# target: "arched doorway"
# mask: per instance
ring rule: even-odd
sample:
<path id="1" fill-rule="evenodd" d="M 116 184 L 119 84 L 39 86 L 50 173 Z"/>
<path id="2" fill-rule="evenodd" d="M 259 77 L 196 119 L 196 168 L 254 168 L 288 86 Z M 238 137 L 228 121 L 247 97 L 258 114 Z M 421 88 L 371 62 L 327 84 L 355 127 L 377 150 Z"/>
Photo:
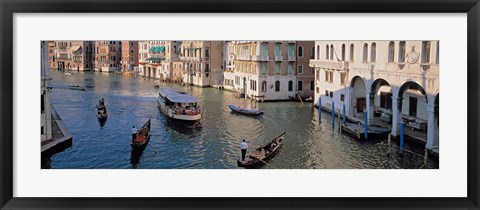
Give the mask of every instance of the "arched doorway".
<path id="1" fill-rule="evenodd" d="M 350 89 L 351 87 L 350 94 L 350 107 L 351 113 L 353 116 L 360 117 L 362 116 L 367 107 L 366 94 L 366 85 L 365 81 L 362 77 L 358 76 L 354 76 L 351 81 L 350 84 Z"/>
<path id="2" fill-rule="evenodd" d="M 391 87 L 389 82 L 382 78 L 378 78 L 372 83 L 371 90 L 370 95 L 371 93 L 371 112 L 373 117 L 380 117 L 384 121 L 390 123 L 392 119 L 392 95 Z"/>
<path id="3" fill-rule="evenodd" d="M 399 105 L 399 110 L 402 115 L 408 116 L 406 120 L 413 120 L 418 118 L 426 121 L 428 119 L 427 110 L 427 105 L 428 101 L 427 100 L 426 93 L 423 87 L 417 83 L 413 81 L 406 81 L 400 88 L 398 94 L 398 98 L 400 102 Z"/>

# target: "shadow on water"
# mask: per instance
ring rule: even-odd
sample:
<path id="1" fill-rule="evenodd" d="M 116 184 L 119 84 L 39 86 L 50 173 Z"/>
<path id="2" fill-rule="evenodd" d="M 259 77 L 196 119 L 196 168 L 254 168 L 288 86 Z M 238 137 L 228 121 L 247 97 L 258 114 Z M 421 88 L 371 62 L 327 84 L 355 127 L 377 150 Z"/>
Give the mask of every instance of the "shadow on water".
<path id="1" fill-rule="evenodd" d="M 166 125 L 170 128 L 174 130 L 179 133 L 186 134 L 195 134 L 200 133 L 203 127 L 202 126 L 201 122 L 192 123 L 179 121 L 178 120 L 170 119 L 166 119 Z"/>

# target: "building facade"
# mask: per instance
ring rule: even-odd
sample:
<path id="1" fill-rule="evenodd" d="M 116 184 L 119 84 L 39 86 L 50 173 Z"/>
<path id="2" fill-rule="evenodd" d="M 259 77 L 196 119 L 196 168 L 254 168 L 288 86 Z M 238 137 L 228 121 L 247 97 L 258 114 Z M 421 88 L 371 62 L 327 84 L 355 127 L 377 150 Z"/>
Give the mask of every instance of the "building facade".
<path id="1" fill-rule="evenodd" d="M 120 63 L 121 65 L 121 70 L 124 72 L 132 72 L 138 65 L 139 57 L 138 59 L 139 53 L 139 45 L 138 41 L 121 41 L 121 59 Z"/>
<path id="2" fill-rule="evenodd" d="M 92 51 L 92 58 L 93 56 L 92 62 L 94 71 L 107 72 L 111 72 L 120 71 L 121 67 L 120 61 L 121 57 L 121 41 L 91 41 Z"/>
<path id="3" fill-rule="evenodd" d="M 182 76 L 182 82 L 188 84 L 197 86 L 206 87 L 213 85 L 219 85 L 223 83 L 223 75 L 224 71 L 223 60 L 223 41 L 182 41 L 180 50 L 181 54 L 180 60 L 184 62 L 184 72 Z"/>
<path id="4" fill-rule="evenodd" d="M 295 71 L 297 58 L 295 54 L 296 50 L 296 41 L 233 41 L 235 58 L 234 60 L 235 70 L 234 87 L 235 91 L 241 92 L 245 93 L 248 97 L 253 97 L 258 100 L 262 99 L 267 101 L 278 100 L 288 100 L 290 96 L 295 96 L 296 92 L 296 75 Z"/>
<path id="5" fill-rule="evenodd" d="M 235 72 L 235 54 L 234 47 L 235 47 L 232 41 L 225 41 L 224 44 L 223 57 L 224 75 L 223 88 L 227 90 L 234 90 Z"/>
<path id="6" fill-rule="evenodd" d="M 41 41 L 41 57 L 42 55 L 41 64 L 41 142 L 48 140 L 52 138 L 51 110 L 50 107 L 51 106 L 50 99 L 50 94 L 51 90 L 50 81 L 52 78 L 49 73 L 50 66 L 48 62 L 49 60 L 49 43 L 46 41 Z"/>
<path id="7" fill-rule="evenodd" d="M 347 116 L 362 118 L 366 111 L 369 124 L 376 117 L 383 117 L 384 121 L 390 122 L 392 129 L 391 133 L 394 137 L 399 135 L 400 121 L 404 121 L 406 125 L 410 125 L 416 128 L 425 129 L 427 133 L 426 149 L 438 151 L 439 145 L 438 137 L 439 125 L 439 41 L 315 41 L 315 57 L 309 64 L 315 68 L 315 101 L 317 105 L 320 98 L 322 107 L 331 109 L 334 103 L 335 112 L 340 112 L 340 108 L 345 105 Z"/>
<path id="8" fill-rule="evenodd" d="M 156 78 L 165 81 L 169 81 L 173 79 L 173 62 L 178 60 L 180 51 L 179 50 L 181 42 L 177 41 L 146 41 L 141 43 L 141 48 L 139 51 L 140 56 L 139 57 L 139 75 L 152 78 Z"/>
<path id="9" fill-rule="evenodd" d="M 315 81 L 314 79 L 315 75 L 314 68 L 309 66 L 310 60 L 314 58 L 314 51 L 315 41 L 296 41 L 296 69 L 295 73 L 296 77 L 296 97 L 301 96 L 299 97 L 305 98 L 314 97 Z"/>

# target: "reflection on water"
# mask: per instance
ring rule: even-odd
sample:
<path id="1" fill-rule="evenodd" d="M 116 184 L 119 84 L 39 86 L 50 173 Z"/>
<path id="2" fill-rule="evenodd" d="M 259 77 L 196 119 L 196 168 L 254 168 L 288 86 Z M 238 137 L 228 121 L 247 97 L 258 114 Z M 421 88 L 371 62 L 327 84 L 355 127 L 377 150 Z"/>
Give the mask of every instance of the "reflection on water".
<path id="1" fill-rule="evenodd" d="M 415 155 L 408 155 L 403 159 L 396 157 L 396 150 L 392 148 L 393 155 L 388 156 L 388 145 L 383 141 L 358 141 L 338 132 L 338 127 L 332 128 L 329 114 L 322 113 L 322 124 L 318 120 L 318 112 L 311 103 L 273 102 L 252 104 L 251 101 L 235 97 L 233 93 L 212 88 L 185 87 L 173 84 L 161 84 L 161 86 L 170 86 L 189 92 L 198 98 L 203 111 L 203 116 L 198 127 L 186 126 L 167 119 L 161 113 L 157 105 L 158 89 L 153 87 L 153 79 L 124 77 L 117 74 L 93 73 L 79 73 L 69 76 L 57 71 L 52 71 L 52 103 L 73 136 L 73 145 L 65 150 L 50 157 L 42 157 L 42 166 L 56 168 L 157 168 L 162 169 L 185 168 L 213 168 L 217 169 L 238 168 L 236 162 L 240 155 L 239 144 L 242 139 L 246 139 L 251 149 L 264 144 L 285 130 L 287 131 L 283 146 L 276 156 L 271 159 L 263 168 L 311 169 L 361 168 L 420 168 L 423 163 L 423 157 Z M 152 118 L 151 127 L 151 139 L 142 154 L 132 154 L 130 143 L 132 124 L 140 128 L 148 118 Z M 265 112 L 264 116 L 255 118 L 234 113 L 226 106 L 230 104 L 245 107 L 256 107 Z M 95 105 L 103 96 L 109 113 L 108 120 L 101 124 L 95 114 Z M 88 91 L 77 91 L 67 88 L 72 83 L 86 86 Z M 429 161 L 426 168 L 438 168 L 438 162 Z M 407 148 L 423 154 L 422 148 L 412 146 Z"/>

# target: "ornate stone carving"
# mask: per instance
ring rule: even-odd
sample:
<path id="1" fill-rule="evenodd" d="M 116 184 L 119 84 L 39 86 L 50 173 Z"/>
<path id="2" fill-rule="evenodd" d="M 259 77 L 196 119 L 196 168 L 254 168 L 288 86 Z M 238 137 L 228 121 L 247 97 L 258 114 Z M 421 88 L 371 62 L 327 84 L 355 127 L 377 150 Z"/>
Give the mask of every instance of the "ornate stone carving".
<path id="1" fill-rule="evenodd" d="M 415 51 L 415 46 L 412 46 L 411 50 L 410 51 L 407 55 L 406 58 L 407 58 L 407 62 L 411 64 L 418 62 L 418 59 L 420 54 Z"/>

